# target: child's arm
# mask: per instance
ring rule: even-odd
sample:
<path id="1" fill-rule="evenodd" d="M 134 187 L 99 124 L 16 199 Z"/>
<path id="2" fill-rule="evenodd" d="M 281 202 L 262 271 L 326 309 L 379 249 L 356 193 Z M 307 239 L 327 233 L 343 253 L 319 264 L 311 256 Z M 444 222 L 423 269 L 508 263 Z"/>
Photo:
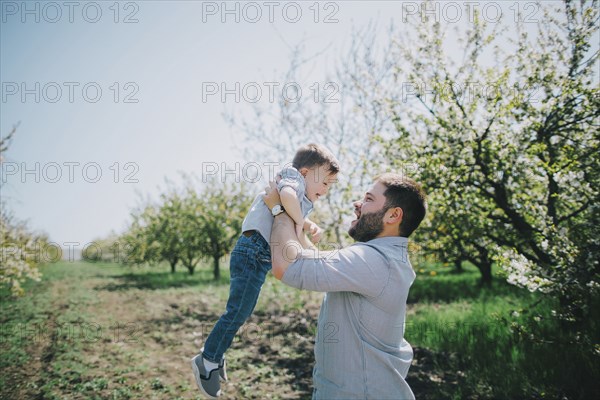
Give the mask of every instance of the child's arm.
<path id="1" fill-rule="evenodd" d="M 280 196 L 282 205 L 287 213 L 294 221 L 296 225 L 304 226 L 304 218 L 301 209 L 300 202 L 294 189 L 288 186 L 284 186 L 280 191 Z"/>
<path id="2" fill-rule="evenodd" d="M 296 193 L 293 188 L 287 186 L 280 189 L 280 196 L 282 205 L 287 213 L 294 221 L 296 225 L 296 233 L 299 241 L 303 248 L 308 249 L 312 249 L 315 247 L 307 239 L 303 231 L 305 225 L 305 221 L 301 211 L 300 201 L 299 201 Z"/>

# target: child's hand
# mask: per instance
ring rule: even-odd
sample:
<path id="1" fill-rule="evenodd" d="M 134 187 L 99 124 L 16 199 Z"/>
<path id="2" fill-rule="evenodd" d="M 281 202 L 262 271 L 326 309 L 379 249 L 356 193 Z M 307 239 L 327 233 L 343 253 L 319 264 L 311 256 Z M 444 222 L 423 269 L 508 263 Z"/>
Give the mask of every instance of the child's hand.
<path id="1" fill-rule="evenodd" d="M 324 230 L 318 226 L 318 225 L 313 222 L 312 221 L 308 227 L 307 232 L 310 236 L 310 238 L 311 242 L 315 244 L 320 242 Z"/>

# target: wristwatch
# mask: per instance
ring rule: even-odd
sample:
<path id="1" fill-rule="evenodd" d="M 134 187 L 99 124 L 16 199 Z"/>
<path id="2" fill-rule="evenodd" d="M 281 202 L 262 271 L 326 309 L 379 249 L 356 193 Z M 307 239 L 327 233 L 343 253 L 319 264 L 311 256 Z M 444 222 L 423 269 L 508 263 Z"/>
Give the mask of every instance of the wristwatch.
<path id="1" fill-rule="evenodd" d="M 279 204 L 276 204 L 271 210 L 272 215 L 275 216 L 276 216 L 284 212 L 285 212 L 285 210 L 283 206 Z"/>

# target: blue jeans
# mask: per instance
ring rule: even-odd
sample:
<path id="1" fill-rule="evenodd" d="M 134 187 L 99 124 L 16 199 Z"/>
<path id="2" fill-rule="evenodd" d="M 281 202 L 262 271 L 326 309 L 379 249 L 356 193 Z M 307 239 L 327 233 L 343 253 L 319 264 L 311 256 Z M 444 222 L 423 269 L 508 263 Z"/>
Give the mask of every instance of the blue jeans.
<path id="1" fill-rule="evenodd" d="M 230 347 L 234 337 L 239 329 L 250 316 L 254 309 L 262 286 L 268 272 L 272 269 L 270 248 L 267 242 L 258 231 L 253 231 L 250 238 L 242 234 L 238 240 L 231 254 L 230 263 L 230 293 L 225 312 L 219 319 L 205 342 L 203 357 L 208 360 L 217 363 L 221 361 L 226 350 Z"/>

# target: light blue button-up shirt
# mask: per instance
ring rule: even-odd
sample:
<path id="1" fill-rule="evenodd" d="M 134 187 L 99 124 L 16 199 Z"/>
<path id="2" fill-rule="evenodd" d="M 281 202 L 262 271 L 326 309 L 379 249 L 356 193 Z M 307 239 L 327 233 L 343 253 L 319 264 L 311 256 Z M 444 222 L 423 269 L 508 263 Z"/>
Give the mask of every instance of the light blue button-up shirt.
<path id="1" fill-rule="evenodd" d="M 300 258 L 289 266 L 282 279 L 285 284 L 301 289 L 326 292 L 320 311 L 315 347 L 315 365 L 313 373 L 314 388 L 313 399 L 414 399 L 414 395 L 405 380 L 413 355 L 412 347 L 404 338 L 406 303 L 409 289 L 416 276 L 408 259 L 407 238 L 399 237 L 376 238 L 366 243 L 359 242 L 337 251 L 316 253 L 306 249 Z"/>
<path id="2" fill-rule="evenodd" d="M 242 224 L 242 232 L 249 230 L 257 230 L 264 237 L 266 241 L 270 243 L 270 237 L 274 218 L 270 210 L 264 202 L 263 198 L 264 192 L 260 192 L 255 198 Z M 279 174 L 281 178 L 277 185 L 278 191 L 287 186 L 291 187 L 295 191 L 300 203 L 302 214 L 305 218 L 313 211 L 313 204 L 306 196 L 306 183 L 304 178 L 296 168 L 288 167 L 282 170 Z"/>

